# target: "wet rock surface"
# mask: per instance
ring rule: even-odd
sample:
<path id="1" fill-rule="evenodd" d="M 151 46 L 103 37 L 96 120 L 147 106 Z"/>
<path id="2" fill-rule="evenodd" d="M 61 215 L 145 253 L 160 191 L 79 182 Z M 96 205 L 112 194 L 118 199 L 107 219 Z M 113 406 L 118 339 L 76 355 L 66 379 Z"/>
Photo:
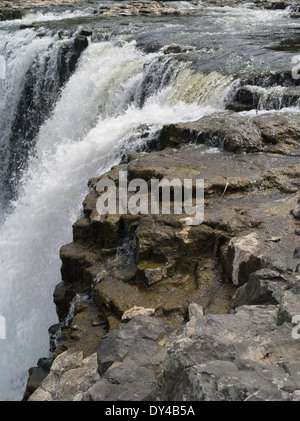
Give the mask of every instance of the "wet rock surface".
<path id="1" fill-rule="evenodd" d="M 224 112 L 206 116 L 195 122 L 173 124 L 164 127 L 161 137 L 162 147 L 170 146 L 177 147 L 185 143 L 205 144 L 215 147 L 219 147 L 230 152 L 254 152 L 261 151 L 277 153 L 288 155 L 300 156 L 299 143 L 300 116 L 296 113 L 291 116 L 290 113 L 279 112 L 263 113 L 251 116 L 246 116 L 238 113 Z"/>
<path id="2" fill-rule="evenodd" d="M 16 8 L 6 7 L 1 7 L 0 10 L 0 21 L 11 20 L 17 19 L 21 19 L 22 17 L 22 11 Z"/>
<path id="3" fill-rule="evenodd" d="M 194 10 L 184 9 L 180 9 L 174 8 L 169 5 L 164 4 L 164 2 L 150 1 L 146 3 L 137 1 L 134 1 L 120 6 L 106 7 L 102 7 L 100 13 L 101 16 L 110 16 L 108 17 L 117 16 L 137 16 L 141 15 L 156 16 L 178 16 L 194 14 L 201 13 L 201 12 Z"/>
<path id="4" fill-rule="evenodd" d="M 60 323 L 52 331 L 52 359 L 46 369 L 41 366 L 31 370 L 26 396 L 31 401 L 78 400 L 298 400 L 300 392 L 299 372 L 300 368 L 299 341 L 292 337 L 294 315 L 300 314 L 299 192 L 300 182 L 300 114 L 278 111 L 288 105 L 298 105 L 299 87 L 285 74 L 283 88 L 274 96 L 277 84 L 282 82 L 279 74 L 240 87 L 227 111 L 212 114 L 193 122 L 172 124 L 164 127 L 154 143 L 161 149 L 150 153 L 133 153 L 123 157 L 121 163 L 102 176 L 89 180 L 90 191 L 84 201 L 82 217 L 73 224 L 73 241 L 60 249 L 62 281 L 55 288 L 54 299 Z M 153 178 L 165 181 L 191 179 L 194 191 L 198 179 L 204 179 L 205 215 L 202 225 L 189 226 L 185 224 L 185 215 L 118 214 L 98 215 L 96 204 L 99 194 L 96 190 L 97 182 L 104 179 L 112 180 L 118 185 L 119 171 L 127 171 L 128 182 L 138 178 L 149 184 Z M 97 17 L 153 15 L 158 16 L 197 13 L 173 8 L 157 2 L 133 2 L 121 6 L 101 9 Z M 88 30 L 77 35 L 74 47 L 79 53 L 87 47 Z M 277 10 L 287 7 L 288 2 L 256 2 L 256 6 Z M 177 45 L 164 50 L 165 55 L 182 53 Z M 225 5 L 237 3 L 220 1 L 210 3 Z M 247 116 L 239 111 L 258 110 Z M 271 112 L 260 112 L 261 105 Z"/>
<path id="5" fill-rule="evenodd" d="M 109 5 L 101 4 L 96 0 L 10 0 L 0 2 L 0 21 L 9 20 L 21 19 L 26 12 L 34 10 L 45 10 L 53 8 L 57 10 L 64 10 L 77 8 L 90 7 L 94 8 L 94 19 L 98 17 L 133 16 L 184 16 L 200 14 L 203 12 L 189 7 L 185 9 L 179 9 L 163 1 L 121 1 L 121 5 Z M 204 6 L 233 6 L 244 3 L 256 8 L 263 8 L 271 10 L 282 10 L 288 7 L 292 8 L 291 16 L 294 18 L 299 18 L 299 7 L 295 1 L 289 0 L 283 2 L 275 0 L 271 1 L 263 0 L 248 1 L 242 0 L 205 0 Z M 198 5 L 197 1 L 189 3 Z"/>
<path id="6" fill-rule="evenodd" d="M 286 143 L 292 140 L 293 149 L 299 147 L 296 132 L 285 127 L 285 116 L 280 113 L 261 115 L 245 119 L 246 124 L 256 128 L 254 134 L 259 153 L 232 153 L 212 150 L 206 145 L 198 144 L 199 132 L 205 127 L 215 130 L 214 123 L 229 118 L 228 131 L 220 132 L 218 145 L 224 144 L 223 140 L 240 135 L 234 131 L 236 114 L 220 113 L 205 118 L 205 125 L 201 122 L 165 126 L 160 137 L 161 151 L 125 156 L 121 164 L 102 176 L 89 181 L 90 191 L 84 202 L 84 215 L 73 226 L 74 242 L 61 248 L 62 270 L 62 283 L 57 286 L 54 296 L 58 314 L 62 323 L 78 295 L 91 297 L 85 304 L 78 304 L 62 342 L 56 351 L 54 363 L 62 355 L 82 352 L 82 358 L 89 358 L 98 349 L 97 376 L 70 394 L 64 394 L 69 386 L 41 386 L 30 399 L 49 400 L 152 400 L 156 399 L 179 400 L 295 400 L 300 386 L 297 374 L 300 356 L 298 341 L 292 338 L 293 318 L 299 311 L 299 238 L 295 233 L 299 224 L 294 214 L 299 200 L 300 169 L 298 156 L 287 148 L 276 154 L 265 152 L 264 133 Z M 99 215 L 95 206 L 99 195 L 96 189 L 97 181 L 105 179 L 114 180 L 118 186 L 119 170 L 127 171 L 128 181 L 138 178 L 149 182 L 154 178 L 169 180 L 191 178 L 195 184 L 197 179 L 204 178 L 205 216 L 202 225 L 186 226 L 181 215 Z M 242 152 L 250 140 L 237 138 Z M 286 136 L 272 132 L 275 122 Z M 50 374 L 51 382 L 59 382 L 52 366 Z"/>
<path id="7" fill-rule="evenodd" d="M 0 21 L 22 19 L 23 16 L 27 11 L 36 9 L 40 10 L 47 9 L 52 7 L 57 8 L 70 8 L 74 7 L 88 4 L 88 1 L 78 0 L 11 0 L 7 1 L 0 1 Z M 90 3 L 96 3 L 92 0 L 91 0 Z"/>

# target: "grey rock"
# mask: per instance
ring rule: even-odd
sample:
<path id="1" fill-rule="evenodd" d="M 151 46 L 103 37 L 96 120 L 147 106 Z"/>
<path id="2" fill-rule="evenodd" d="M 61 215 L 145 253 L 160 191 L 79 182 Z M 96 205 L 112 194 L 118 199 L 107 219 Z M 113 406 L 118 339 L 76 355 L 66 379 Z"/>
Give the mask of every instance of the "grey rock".
<path id="1" fill-rule="evenodd" d="M 96 382 L 99 377 L 97 370 L 97 356 L 94 354 L 84 359 L 82 358 L 83 352 L 72 353 L 64 352 L 55 359 L 49 375 L 44 379 L 40 387 L 30 396 L 29 401 L 65 401 L 82 400 L 83 393 L 84 393 Z"/>
<path id="2" fill-rule="evenodd" d="M 72 370 L 70 369 L 75 369 L 82 366 L 83 357 L 83 353 L 84 352 L 81 351 L 73 353 L 64 352 L 64 353 L 59 355 L 54 361 L 51 368 L 51 372 L 55 373 L 56 375 L 61 376 L 67 371 Z"/>
<path id="3" fill-rule="evenodd" d="M 275 305 L 279 304 L 281 296 L 287 285 L 287 281 L 284 275 L 270 269 L 262 269 L 251 274 L 248 282 L 237 290 L 231 302 L 231 307 L 234 308 L 244 305 L 248 305 L 271 304 Z"/>
<path id="4" fill-rule="evenodd" d="M 281 298 L 278 315 L 278 324 L 282 324 L 286 322 L 291 323 L 294 316 L 300 314 L 300 295 L 296 295 L 291 291 L 285 291 L 282 296 Z"/>
<path id="5" fill-rule="evenodd" d="M 202 117 L 201 119 L 191 123 L 181 123 L 164 126 L 161 137 L 162 147 L 177 147 L 181 144 L 193 141 L 200 143 L 208 144 L 215 147 L 220 147 L 228 151 L 234 152 L 244 150 L 249 152 L 261 150 L 261 138 L 260 131 L 250 118 L 242 117 L 234 113 L 222 113 L 216 113 L 209 116 Z"/>
<path id="6" fill-rule="evenodd" d="M 229 244 L 229 249 L 232 248 L 234 252 L 232 275 L 232 281 L 234 284 L 239 286 L 245 284 L 248 280 L 250 273 L 259 268 L 263 265 L 263 258 L 261 254 L 261 246 L 258 234 L 254 232 L 246 236 L 232 239 Z"/>
<path id="7" fill-rule="evenodd" d="M 293 258 L 296 259 L 300 259 L 300 247 L 297 247 L 294 251 Z"/>
<path id="8" fill-rule="evenodd" d="M 300 353 L 299 344 L 291 336 L 292 325 L 285 323 L 280 326 L 276 326 L 278 306 L 244 306 L 237 309 L 236 313 L 228 315 L 208 315 L 194 319 L 186 325 L 186 329 L 169 347 L 164 366 L 164 372 L 160 382 L 159 395 L 161 400 L 247 401 L 245 400 L 291 400 L 295 391 L 299 390 L 300 380 L 299 375 Z"/>
<path id="9" fill-rule="evenodd" d="M 200 305 L 196 303 L 191 303 L 188 308 L 189 320 L 196 317 L 203 316 L 204 312 L 203 311 L 203 307 Z"/>
<path id="10" fill-rule="evenodd" d="M 266 263 L 267 267 L 272 270 L 276 271 L 280 273 L 284 273 L 288 272 L 289 269 L 287 260 L 282 256 L 280 255 L 272 255 L 267 258 Z"/>
<path id="11" fill-rule="evenodd" d="M 124 400 L 129 401 L 136 400 L 140 401 L 147 400 L 154 400 L 156 396 L 157 382 L 157 376 L 150 370 L 144 367 L 140 367 L 132 365 L 122 364 L 122 365 L 110 368 L 101 379 L 98 380 L 92 387 L 88 389 L 83 398 L 86 401 L 103 401 L 107 400 L 118 401 Z"/>
<path id="12" fill-rule="evenodd" d="M 300 199 L 299 199 L 295 207 L 291 210 L 291 214 L 297 219 L 300 219 Z"/>
<path id="13" fill-rule="evenodd" d="M 109 333 L 105 337 L 100 343 L 97 354 L 98 358 L 98 370 L 101 377 L 111 365 L 117 362 L 121 362 L 125 359 L 138 363 L 139 362 L 145 365 L 156 365 L 160 360 L 160 356 L 161 348 L 156 341 L 164 336 L 165 332 L 163 322 L 153 317 L 140 316 L 133 319 L 125 325 L 120 325 L 114 330 Z"/>
<path id="14" fill-rule="evenodd" d="M 292 402 L 293 401 L 298 401 L 299 403 L 300 399 L 300 390 L 296 390 L 298 391 L 294 391 L 293 396 Z"/>
<path id="15" fill-rule="evenodd" d="M 147 308 L 135 306 L 134 307 L 130 309 L 123 313 L 122 317 L 122 321 L 130 321 L 133 317 L 142 316 L 153 316 L 155 312 L 155 309 L 149 308 Z"/>
<path id="16" fill-rule="evenodd" d="M 107 400 L 120 401 L 124 400 L 129 401 L 155 400 L 158 381 L 158 376 L 162 371 L 162 366 L 166 353 L 166 349 L 158 343 L 162 340 L 165 335 L 164 325 L 161 321 L 153 317 L 139 316 L 132 319 L 126 324 L 119 325 L 116 329 L 107 334 L 105 338 L 101 341 L 98 350 L 98 369 L 100 376 L 96 383 L 89 388 L 83 396 L 83 400 L 88 401 L 100 401 Z"/>

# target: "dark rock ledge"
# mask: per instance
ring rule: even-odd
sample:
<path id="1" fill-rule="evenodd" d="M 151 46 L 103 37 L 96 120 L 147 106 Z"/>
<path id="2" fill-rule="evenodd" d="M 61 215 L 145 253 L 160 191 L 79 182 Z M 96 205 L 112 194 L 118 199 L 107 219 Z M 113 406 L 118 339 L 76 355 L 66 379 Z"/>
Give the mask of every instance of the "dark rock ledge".
<path id="1" fill-rule="evenodd" d="M 73 243 L 61 247 L 62 281 L 55 289 L 54 298 L 61 325 L 52 328 L 52 333 L 61 330 L 60 345 L 56 347 L 50 372 L 28 400 L 300 400 L 300 356 L 299 339 L 292 338 L 294 316 L 300 314 L 299 191 L 300 181 L 299 146 L 300 116 L 295 114 L 292 119 L 283 113 L 273 112 L 252 117 L 226 112 L 205 117 L 196 122 L 164 126 L 158 141 L 162 150 L 145 154 L 135 153 L 125 156 L 120 164 L 99 178 L 89 180 L 90 191 L 83 204 L 83 215 L 73 226 Z M 141 178 L 148 181 L 152 178 L 166 179 L 205 178 L 205 221 L 200 226 L 185 226 L 181 215 L 109 215 L 101 218 L 96 209 L 97 194 L 95 187 L 99 179 L 106 178 L 117 181 L 119 170 L 128 170 L 128 179 Z M 211 146 L 224 148 L 217 153 Z"/>
<path id="2" fill-rule="evenodd" d="M 202 10 L 182 9 L 174 8 L 169 4 L 165 4 L 165 0 L 159 1 L 153 0 L 146 2 L 134 1 L 130 2 L 124 1 L 124 4 L 116 6 L 112 5 L 107 6 L 102 4 L 99 6 L 98 0 L 5 0 L 0 3 L 0 21 L 9 20 L 22 19 L 22 15 L 31 10 L 47 10 L 52 8 L 64 10 L 76 7 L 85 7 L 89 6 L 94 8 L 94 17 L 139 16 L 183 16 L 201 14 Z M 270 10 L 281 10 L 291 6 L 291 18 L 300 18 L 299 5 L 296 0 L 251 0 L 205 0 L 203 6 L 208 6 L 212 5 L 218 7 L 239 5 L 245 3 L 250 7 L 263 8 Z M 195 3 L 198 4 L 197 0 Z"/>
<path id="3" fill-rule="evenodd" d="M 25 11 L 36 9 L 41 10 L 51 8 L 70 8 L 79 6 L 91 3 L 97 3 L 93 0 L 2 0 L 0 3 L 0 21 L 22 19 L 22 15 L 27 12 Z"/>

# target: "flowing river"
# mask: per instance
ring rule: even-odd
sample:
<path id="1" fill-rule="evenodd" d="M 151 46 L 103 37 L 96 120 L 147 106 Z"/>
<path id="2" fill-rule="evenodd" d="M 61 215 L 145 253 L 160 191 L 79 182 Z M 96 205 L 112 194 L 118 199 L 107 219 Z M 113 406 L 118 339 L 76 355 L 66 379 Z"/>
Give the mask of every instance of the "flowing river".
<path id="1" fill-rule="evenodd" d="M 247 4 L 232 8 L 207 6 L 200 2 L 170 2 L 170 6 L 183 9 L 192 8 L 202 12 L 196 15 L 169 17 L 116 17 L 96 19 L 91 8 L 61 12 L 41 12 L 28 14 L 20 21 L 0 22 L 0 55 L 5 61 L 7 78 L 0 80 L 0 311 L 6 322 L 6 339 L 0 339 L 0 400 L 20 400 L 23 394 L 29 368 L 42 356 L 47 356 L 49 347 L 48 327 L 58 321 L 52 296 L 55 285 L 60 282 L 59 248 L 72 240 L 72 225 L 80 214 L 82 201 L 88 191 L 87 180 L 104 172 L 119 161 L 124 153 L 145 148 L 147 143 L 164 124 L 196 120 L 217 110 L 223 110 L 239 85 L 241 78 L 252 77 L 266 71 L 279 72 L 292 69 L 292 58 L 298 53 L 295 35 L 300 29 L 297 19 L 290 19 L 290 9 L 272 11 L 252 8 Z M 74 51 L 74 41 L 81 29 L 90 30 L 87 48 L 79 54 Z M 180 46 L 182 54 L 164 54 L 164 49 L 173 44 Z M 30 27 L 31 22 L 37 22 L 36 27 Z M 20 30 L 21 23 L 29 26 Z M 294 106 L 289 112 L 295 112 L 298 108 Z"/>

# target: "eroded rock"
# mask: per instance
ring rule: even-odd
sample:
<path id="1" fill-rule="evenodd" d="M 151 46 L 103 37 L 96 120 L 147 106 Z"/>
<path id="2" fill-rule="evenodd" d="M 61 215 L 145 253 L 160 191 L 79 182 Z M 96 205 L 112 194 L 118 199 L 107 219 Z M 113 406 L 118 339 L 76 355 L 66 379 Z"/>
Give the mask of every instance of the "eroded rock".
<path id="1" fill-rule="evenodd" d="M 184 332 L 170 345 L 164 365 L 165 369 L 161 381 L 159 396 L 163 400 L 230 401 L 263 400 L 291 400 L 298 395 L 300 377 L 296 374 L 300 366 L 300 356 L 299 345 L 291 336 L 292 325 L 284 324 L 277 327 L 278 306 L 243 306 L 233 315 L 209 315 L 197 318 L 188 323 Z"/>
<path id="2" fill-rule="evenodd" d="M 30 396 L 29 401 L 41 401 L 45 400 L 50 401 L 67 401 L 78 400 L 78 394 L 82 395 L 96 380 L 98 378 L 97 367 L 97 356 L 94 354 L 84 359 L 83 358 L 83 352 L 71 353 L 65 352 L 57 357 L 54 361 L 49 375 L 43 381 L 40 387 Z"/>

